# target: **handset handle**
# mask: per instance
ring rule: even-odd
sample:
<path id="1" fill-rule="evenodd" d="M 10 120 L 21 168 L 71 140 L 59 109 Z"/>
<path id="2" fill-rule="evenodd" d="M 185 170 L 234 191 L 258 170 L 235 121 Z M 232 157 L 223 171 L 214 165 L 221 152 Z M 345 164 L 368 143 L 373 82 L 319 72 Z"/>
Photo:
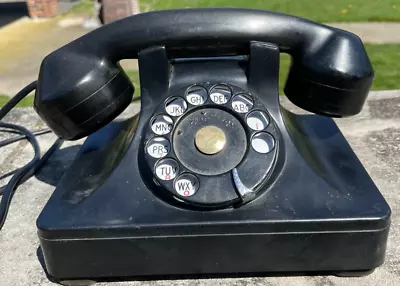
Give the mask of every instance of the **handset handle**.
<path id="1" fill-rule="evenodd" d="M 248 53 L 250 41 L 270 42 L 279 46 L 280 50 L 291 55 L 293 60 L 285 90 L 286 95 L 296 104 L 305 109 L 330 116 L 346 116 L 358 113 L 363 105 L 373 79 L 373 69 L 360 39 L 353 34 L 296 17 L 273 12 L 245 9 L 223 8 L 193 9 L 157 11 L 135 15 L 102 27 L 85 35 L 47 56 L 42 63 L 39 79 L 39 87 L 35 102 L 36 109 L 43 118 L 53 121 L 55 113 L 63 113 L 78 105 L 104 87 L 108 93 L 122 93 L 121 82 L 128 86 L 117 63 L 121 59 L 136 58 L 141 50 L 158 45 L 165 46 L 168 52 L 175 57 L 181 57 L 238 54 Z M 119 89 L 107 88 L 119 80 Z M 75 121 L 71 125 L 82 123 L 83 118 Z M 115 100 L 115 96 L 110 96 L 108 103 Z M 108 118 L 117 116 L 115 110 Z M 66 130 L 72 128 L 65 125 Z"/>
<path id="2" fill-rule="evenodd" d="M 225 53 L 234 54 L 245 52 L 244 48 L 252 41 L 270 42 L 278 45 L 282 51 L 287 53 L 296 58 L 307 53 L 312 53 L 320 49 L 334 39 L 340 42 L 346 41 L 350 48 L 363 50 L 363 45 L 357 36 L 348 32 L 297 17 L 275 12 L 248 9 L 228 8 L 206 8 L 202 9 L 185 9 L 148 12 L 125 18 L 96 30 L 66 46 L 72 50 L 80 50 L 81 42 L 85 42 L 85 51 L 100 58 L 105 58 L 115 61 L 128 58 L 137 58 L 139 51 L 152 46 L 163 45 L 176 54 L 189 57 L 193 55 L 200 56 L 209 56 L 214 49 L 216 55 L 220 55 Z M 366 56 L 361 54 L 360 61 Z"/>

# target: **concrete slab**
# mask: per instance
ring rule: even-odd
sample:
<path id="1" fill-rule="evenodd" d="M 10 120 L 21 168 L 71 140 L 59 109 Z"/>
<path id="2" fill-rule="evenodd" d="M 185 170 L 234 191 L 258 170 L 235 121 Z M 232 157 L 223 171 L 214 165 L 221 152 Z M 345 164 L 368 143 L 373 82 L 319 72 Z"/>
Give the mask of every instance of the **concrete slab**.
<path id="1" fill-rule="evenodd" d="M 364 43 L 377 44 L 396 44 L 400 43 L 400 33 L 398 32 L 400 29 L 400 23 L 384 22 L 362 22 L 360 23 L 329 23 L 327 24 L 353 33 L 357 35 L 362 39 Z"/>
<path id="2" fill-rule="evenodd" d="M 207 285 L 241 285 L 313 285 L 317 286 L 328 285 L 400 285 L 400 177 L 400 113 L 400 91 L 396 92 L 372 92 L 361 114 L 354 117 L 335 120 L 371 176 L 392 207 L 392 225 L 387 248 L 387 255 L 385 264 L 370 275 L 362 278 L 341 278 L 333 276 L 296 276 L 214 279 L 112 282 L 104 282 L 97 284 L 102 286 L 133 285 Z M 66 142 L 61 149 L 52 156 L 47 164 L 36 177 L 29 180 L 18 189 L 14 197 L 7 222 L 0 234 L 0 285 L 54 285 L 47 278 L 41 264 L 41 257 L 36 254 L 39 245 L 36 233 L 35 221 L 41 210 L 53 191 L 56 184 L 71 163 L 83 140 L 73 142 Z M 20 142 L 6 148 L 2 148 L 0 154 L 0 174 L 21 166 L 31 158 L 32 154 L 31 147 L 25 142 Z M 32 109 L 19 109 L 13 111 L 5 120 L 27 126 L 32 130 L 42 128 L 43 124 Z M 50 146 L 54 139 L 54 135 L 47 135 L 39 137 L 40 144 L 44 150 Z M 299 112 L 303 112 L 289 103 L 287 99 L 282 97 L 282 104 L 292 110 Z M 137 112 L 139 108 L 135 103 L 123 115 L 130 116 Z"/>

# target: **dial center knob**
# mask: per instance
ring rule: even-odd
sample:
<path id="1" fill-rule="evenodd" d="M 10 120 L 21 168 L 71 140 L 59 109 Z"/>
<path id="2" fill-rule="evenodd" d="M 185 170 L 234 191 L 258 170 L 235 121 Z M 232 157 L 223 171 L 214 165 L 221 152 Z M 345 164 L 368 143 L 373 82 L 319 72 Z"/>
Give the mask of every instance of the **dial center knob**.
<path id="1" fill-rule="evenodd" d="M 212 155 L 217 153 L 221 151 L 224 147 L 226 143 L 226 137 L 223 131 L 219 128 L 215 126 L 205 126 L 198 130 L 195 136 L 195 144 L 198 150 L 203 153 L 208 155 Z"/>

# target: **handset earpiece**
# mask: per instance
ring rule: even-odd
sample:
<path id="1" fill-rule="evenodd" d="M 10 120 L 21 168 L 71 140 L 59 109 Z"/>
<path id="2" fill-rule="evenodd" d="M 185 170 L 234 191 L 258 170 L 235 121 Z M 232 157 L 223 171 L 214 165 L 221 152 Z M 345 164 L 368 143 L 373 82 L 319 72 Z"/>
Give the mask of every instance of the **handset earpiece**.
<path id="1" fill-rule="evenodd" d="M 133 85 L 118 63 L 114 64 L 86 53 L 73 53 L 66 46 L 45 58 L 41 66 L 38 84 L 34 104 L 36 111 L 49 126 L 60 138 L 74 140 L 84 137 L 94 132 L 114 119 L 130 104 L 134 91 Z"/>
<path id="2" fill-rule="evenodd" d="M 334 117 L 342 117 L 354 115 L 360 112 L 368 94 L 374 75 L 372 66 L 361 41 L 357 36 L 344 31 L 331 28 L 334 32 L 318 47 L 306 46 L 301 55 L 294 53 L 291 67 L 284 90 L 286 95 L 293 103 L 306 110 L 319 114 Z"/>

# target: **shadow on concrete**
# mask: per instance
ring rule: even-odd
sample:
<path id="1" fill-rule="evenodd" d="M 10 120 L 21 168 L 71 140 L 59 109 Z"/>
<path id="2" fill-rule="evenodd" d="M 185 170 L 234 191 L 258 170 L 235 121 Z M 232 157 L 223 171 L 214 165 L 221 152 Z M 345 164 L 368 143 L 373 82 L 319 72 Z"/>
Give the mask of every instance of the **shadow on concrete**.
<path id="1" fill-rule="evenodd" d="M 24 16 L 28 16 L 28 11 L 27 7 L 26 2 L 22 1 L 24 2 L 1 2 L 0 5 L 0 27 L 1 27 L 10 23 Z"/>
<path id="2" fill-rule="evenodd" d="M 44 258 L 42 250 L 40 246 L 37 249 L 36 254 L 39 262 L 42 267 L 43 271 L 47 274 L 47 271 Z"/>
<path id="3" fill-rule="evenodd" d="M 39 180 L 46 183 L 51 185 L 56 186 L 61 179 L 65 172 L 67 171 L 76 155 L 80 149 L 82 145 L 76 145 L 74 146 L 66 147 L 58 150 L 53 154 L 46 163 L 35 176 Z"/>

